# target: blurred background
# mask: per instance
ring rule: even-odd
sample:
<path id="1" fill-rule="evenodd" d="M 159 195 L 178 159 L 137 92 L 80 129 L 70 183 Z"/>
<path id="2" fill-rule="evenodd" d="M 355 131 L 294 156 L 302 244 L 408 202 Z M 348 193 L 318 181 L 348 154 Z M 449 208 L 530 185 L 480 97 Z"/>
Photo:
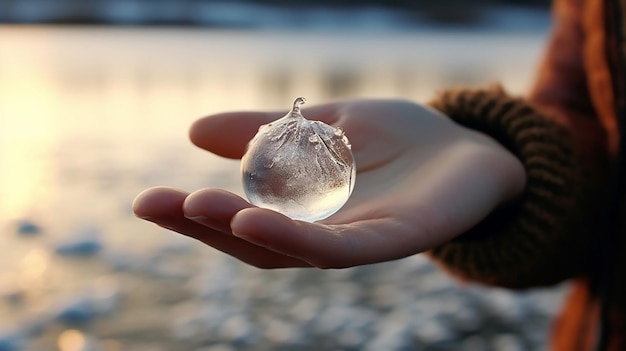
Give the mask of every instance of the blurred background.
<path id="1" fill-rule="evenodd" d="M 544 350 L 551 321 L 568 286 L 517 292 L 456 283 L 419 255 L 388 263 L 335 271 L 301 270 L 263 271 L 243 264 L 209 248 L 134 218 L 130 209 L 133 197 L 148 186 L 169 185 L 191 190 L 218 186 L 240 194 L 238 161 L 226 160 L 194 148 L 187 140 L 188 125 L 203 115 L 234 109 L 288 109 L 295 96 L 306 96 L 310 104 L 351 97 L 384 97 L 426 101 L 441 89 L 462 85 L 478 86 L 498 82 L 513 93 L 522 94 L 528 88 L 550 27 L 549 3 L 545 1 L 344 1 L 0 0 L 0 234 L 0 351 L 167 350 L 229 351 L 234 350 Z"/>

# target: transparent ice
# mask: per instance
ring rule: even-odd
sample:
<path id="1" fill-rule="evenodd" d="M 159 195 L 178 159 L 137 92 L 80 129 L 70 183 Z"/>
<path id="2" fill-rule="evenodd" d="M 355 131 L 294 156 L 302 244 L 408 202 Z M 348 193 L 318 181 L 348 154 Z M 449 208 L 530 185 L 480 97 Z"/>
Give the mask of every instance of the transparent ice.
<path id="1" fill-rule="evenodd" d="M 290 112 L 282 118 L 260 127 L 257 133 L 250 142 L 242 159 L 241 168 L 244 192 L 251 204 L 277 211 L 294 219 L 312 222 L 326 218 L 340 209 L 348 199 L 354 187 L 356 171 L 350 143 L 342 130 L 318 121 L 310 121 L 304 118 L 300 111 L 300 107 L 306 100 L 300 97 L 296 99 Z"/>

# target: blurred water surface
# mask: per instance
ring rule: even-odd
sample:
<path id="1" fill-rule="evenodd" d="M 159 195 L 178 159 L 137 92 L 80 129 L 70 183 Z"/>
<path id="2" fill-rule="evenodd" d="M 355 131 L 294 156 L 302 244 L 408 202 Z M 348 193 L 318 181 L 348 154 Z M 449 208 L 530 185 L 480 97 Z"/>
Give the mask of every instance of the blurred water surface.
<path id="1" fill-rule="evenodd" d="M 265 272 L 244 265 L 221 254 L 134 218 L 130 208 L 133 197 L 148 186 L 170 185 L 190 190 L 216 186 L 240 193 L 237 161 L 225 160 L 198 150 L 187 141 L 187 128 L 197 117 L 227 110 L 287 109 L 295 96 L 306 96 L 310 104 L 341 98 L 386 97 L 425 101 L 443 87 L 501 82 L 510 92 L 521 93 L 528 87 L 543 46 L 544 34 L 445 32 L 379 34 L 234 31 L 172 28 L 40 27 L 0 26 L 0 241 L 0 345 L 0 350 L 163 350 L 300 349 L 455 350 L 524 349 L 535 349 L 544 342 L 546 329 L 560 299 L 562 289 L 516 294 L 470 286 L 461 290 L 420 256 L 384 264 L 332 272 L 297 270 Z M 365 325 L 351 325 L 360 318 Z"/>

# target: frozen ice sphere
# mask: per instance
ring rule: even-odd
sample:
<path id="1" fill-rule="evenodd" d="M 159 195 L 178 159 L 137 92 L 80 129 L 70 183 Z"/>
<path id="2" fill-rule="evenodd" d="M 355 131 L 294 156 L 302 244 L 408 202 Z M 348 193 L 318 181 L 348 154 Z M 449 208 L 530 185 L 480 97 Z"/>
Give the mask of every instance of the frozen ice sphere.
<path id="1" fill-rule="evenodd" d="M 253 205 L 278 211 L 294 219 L 312 222 L 326 218 L 340 209 L 351 195 L 355 183 L 356 170 L 350 144 L 343 130 L 331 126 L 319 121 L 309 121 L 301 115 L 300 106 L 305 102 L 305 98 L 297 98 L 290 112 L 282 118 L 261 127 L 249 144 L 241 162 L 242 179 L 244 191 L 248 199 Z"/>

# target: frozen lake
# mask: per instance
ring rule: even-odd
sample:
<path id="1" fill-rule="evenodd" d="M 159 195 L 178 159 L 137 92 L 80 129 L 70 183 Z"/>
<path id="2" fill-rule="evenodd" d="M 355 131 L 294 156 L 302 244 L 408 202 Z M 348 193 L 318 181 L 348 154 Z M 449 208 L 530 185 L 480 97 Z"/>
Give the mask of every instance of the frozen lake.
<path id="1" fill-rule="evenodd" d="M 544 34 L 445 32 L 382 34 L 227 31 L 195 29 L 158 29 L 83 27 L 26 27 L 0 26 L 0 224 L 3 234 L 0 240 L 0 350 L 307 350 L 534 350 L 543 345 L 551 316 L 560 303 L 564 287 L 516 294 L 473 286 L 460 287 L 419 256 L 385 264 L 335 271 L 298 270 L 260 271 L 133 217 L 130 206 L 135 195 L 150 185 L 170 185 L 190 190 L 218 186 L 241 194 L 237 164 L 197 150 L 187 141 L 187 128 L 199 116 L 232 109 L 287 109 L 295 96 L 306 96 L 310 104 L 351 97 L 385 97 L 427 101 L 437 90 L 453 86 L 501 82 L 510 92 L 521 93 L 528 87 L 543 46 Z"/>

